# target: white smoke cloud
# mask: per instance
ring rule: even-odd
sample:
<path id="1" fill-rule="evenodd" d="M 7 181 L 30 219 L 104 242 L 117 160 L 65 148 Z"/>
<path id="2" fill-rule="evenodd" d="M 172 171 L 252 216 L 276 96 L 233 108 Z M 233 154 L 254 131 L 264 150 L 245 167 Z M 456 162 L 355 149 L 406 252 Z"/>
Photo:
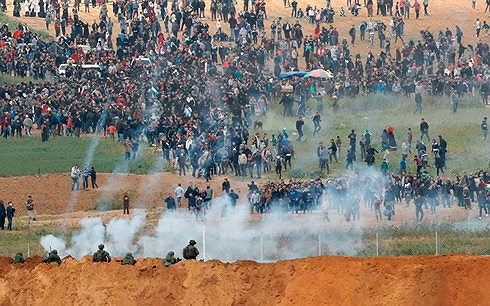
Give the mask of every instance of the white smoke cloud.
<path id="1" fill-rule="evenodd" d="M 362 246 L 362 232 L 360 223 L 356 224 L 354 229 L 341 236 L 331 233 L 338 226 L 337 222 L 346 222 L 341 218 L 332 218 L 330 223 L 326 223 L 318 213 L 296 215 L 280 213 L 268 213 L 254 221 L 250 216 L 249 206 L 244 203 L 237 205 L 233 210 L 226 199 L 216 198 L 204 221 L 196 221 L 196 217 L 187 211 L 180 211 L 174 214 L 163 213 L 160 218 L 153 233 L 148 235 L 141 235 L 140 231 L 147 225 L 145 215 L 137 213 L 130 218 L 112 218 L 105 227 L 101 217 L 82 219 L 80 231 L 74 234 L 69 243 L 60 238 L 49 235 L 41 238 L 41 244 L 46 251 L 56 248 L 61 256 L 70 255 L 77 258 L 92 254 L 100 243 L 104 243 L 112 256 L 122 256 L 129 251 L 139 257 L 164 257 L 167 252 L 171 250 L 181 257 L 183 248 L 191 238 L 195 240 L 201 253 L 199 258 L 203 258 L 206 251 L 206 260 L 215 259 L 232 262 L 239 259 L 264 260 L 275 260 L 318 255 L 318 238 L 320 234 L 324 253 L 354 255 Z M 205 230 L 205 242 L 202 238 Z"/>

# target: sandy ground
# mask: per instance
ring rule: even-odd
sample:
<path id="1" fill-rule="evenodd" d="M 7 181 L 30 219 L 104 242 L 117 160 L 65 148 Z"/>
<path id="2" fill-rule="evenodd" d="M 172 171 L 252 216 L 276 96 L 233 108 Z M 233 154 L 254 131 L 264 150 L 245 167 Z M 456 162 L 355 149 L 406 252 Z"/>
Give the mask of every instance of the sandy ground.
<path id="1" fill-rule="evenodd" d="M 180 176 L 170 173 L 162 173 L 151 175 L 113 174 L 98 173 L 97 178 L 99 189 L 80 190 L 76 192 L 71 192 L 71 179 L 69 173 L 35 176 L 29 176 L 0 178 L 0 193 L 5 201 L 11 201 L 19 208 L 18 213 L 22 215 L 26 214 L 24 204 L 28 195 L 32 195 L 36 204 L 36 210 L 38 214 L 61 214 L 89 210 L 96 207 L 97 203 L 105 201 L 117 201 L 122 198 L 123 192 L 128 192 L 130 196 L 130 204 L 132 208 L 137 207 L 154 208 L 163 207 L 163 201 L 169 192 L 175 197 L 174 190 L 180 182 L 184 190 L 191 182 L 203 191 L 209 184 L 214 190 L 217 195 L 221 194 L 221 185 L 225 176 L 216 178 L 207 183 L 201 179 L 196 179 L 191 176 Z M 232 187 L 235 191 L 244 192 L 248 190 L 247 184 L 250 180 L 233 180 Z"/>
<path id="2" fill-rule="evenodd" d="M 261 264 L 249 261 L 241 261 L 230 264 L 213 261 L 204 262 L 187 261 L 168 268 L 162 267 L 162 259 L 140 259 L 135 266 L 122 266 L 117 260 L 107 264 L 95 264 L 87 257 L 80 260 L 65 258 L 60 267 L 42 264 L 39 257 L 35 257 L 20 265 L 11 265 L 11 258 L 0 258 L 0 305 L 54 305 L 62 301 L 67 305 L 303 305 L 488 305 L 490 301 L 490 275 L 484 272 L 490 261 L 490 257 L 460 256 L 417 256 L 419 257 L 374 258 L 320 257 L 280 262 L 273 264 Z"/>

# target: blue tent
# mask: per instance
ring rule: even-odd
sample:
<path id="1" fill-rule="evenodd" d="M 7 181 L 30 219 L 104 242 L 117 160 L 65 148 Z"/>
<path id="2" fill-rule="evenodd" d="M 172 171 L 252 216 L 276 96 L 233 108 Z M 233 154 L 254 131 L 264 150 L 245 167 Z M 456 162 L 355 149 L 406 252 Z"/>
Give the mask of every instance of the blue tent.
<path id="1" fill-rule="evenodd" d="M 301 71 L 294 71 L 290 72 L 284 72 L 279 75 L 279 78 L 287 78 L 293 76 L 303 77 L 306 73 L 307 72 Z"/>

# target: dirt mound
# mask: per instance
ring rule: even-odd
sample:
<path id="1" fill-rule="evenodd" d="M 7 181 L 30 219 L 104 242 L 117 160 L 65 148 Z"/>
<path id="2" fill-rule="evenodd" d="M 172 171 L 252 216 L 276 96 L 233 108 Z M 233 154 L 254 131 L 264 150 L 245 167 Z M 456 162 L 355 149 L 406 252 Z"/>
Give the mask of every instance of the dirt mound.
<path id="1" fill-rule="evenodd" d="M 123 266 L 117 261 L 107 264 L 94 264 L 88 256 L 80 260 L 65 258 L 61 267 L 42 264 L 39 258 L 31 259 L 39 263 L 33 266 L 31 262 L 21 265 L 6 265 L 7 258 L 0 258 L 0 305 L 54 305 L 61 301 L 69 305 L 192 305 L 257 305 L 290 304 L 312 305 L 331 304 L 398 305 L 402 304 L 437 305 L 482 305 L 490 303 L 490 274 L 481 272 L 490 264 L 490 257 L 460 256 L 418 256 L 420 257 L 375 258 L 319 257 L 277 262 L 273 264 L 261 264 L 249 261 L 241 261 L 231 264 L 214 261 L 204 262 L 186 261 L 169 268 L 162 267 L 162 259 L 139 259 L 135 266 Z"/>

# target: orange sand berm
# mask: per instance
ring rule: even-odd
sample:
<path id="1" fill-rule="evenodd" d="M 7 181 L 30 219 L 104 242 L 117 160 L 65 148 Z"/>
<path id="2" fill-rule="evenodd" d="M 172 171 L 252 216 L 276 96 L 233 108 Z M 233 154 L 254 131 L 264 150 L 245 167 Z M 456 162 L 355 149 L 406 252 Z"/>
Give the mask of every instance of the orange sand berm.
<path id="1" fill-rule="evenodd" d="M 317 257 L 278 262 L 274 264 L 261 264 L 250 261 L 241 261 L 230 264 L 214 261 L 205 262 L 185 261 L 169 268 L 163 267 L 161 259 L 140 259 L 135 266 L 123 266 L 117 261 L 108 264 L 92 263 L 89 257 L 78 260 L 65 258 L 61 267 L 42 264 L 39 257 L 30 258 L 25 264 L 11 265 L 11 258 L 0 258 L 0 305 L 222 305 L 437 305 L 490 305 L 490 274 L 486 272 L 490 261 L 490 257 L 454 256 L 431 256 L 380 258 Z"/>

